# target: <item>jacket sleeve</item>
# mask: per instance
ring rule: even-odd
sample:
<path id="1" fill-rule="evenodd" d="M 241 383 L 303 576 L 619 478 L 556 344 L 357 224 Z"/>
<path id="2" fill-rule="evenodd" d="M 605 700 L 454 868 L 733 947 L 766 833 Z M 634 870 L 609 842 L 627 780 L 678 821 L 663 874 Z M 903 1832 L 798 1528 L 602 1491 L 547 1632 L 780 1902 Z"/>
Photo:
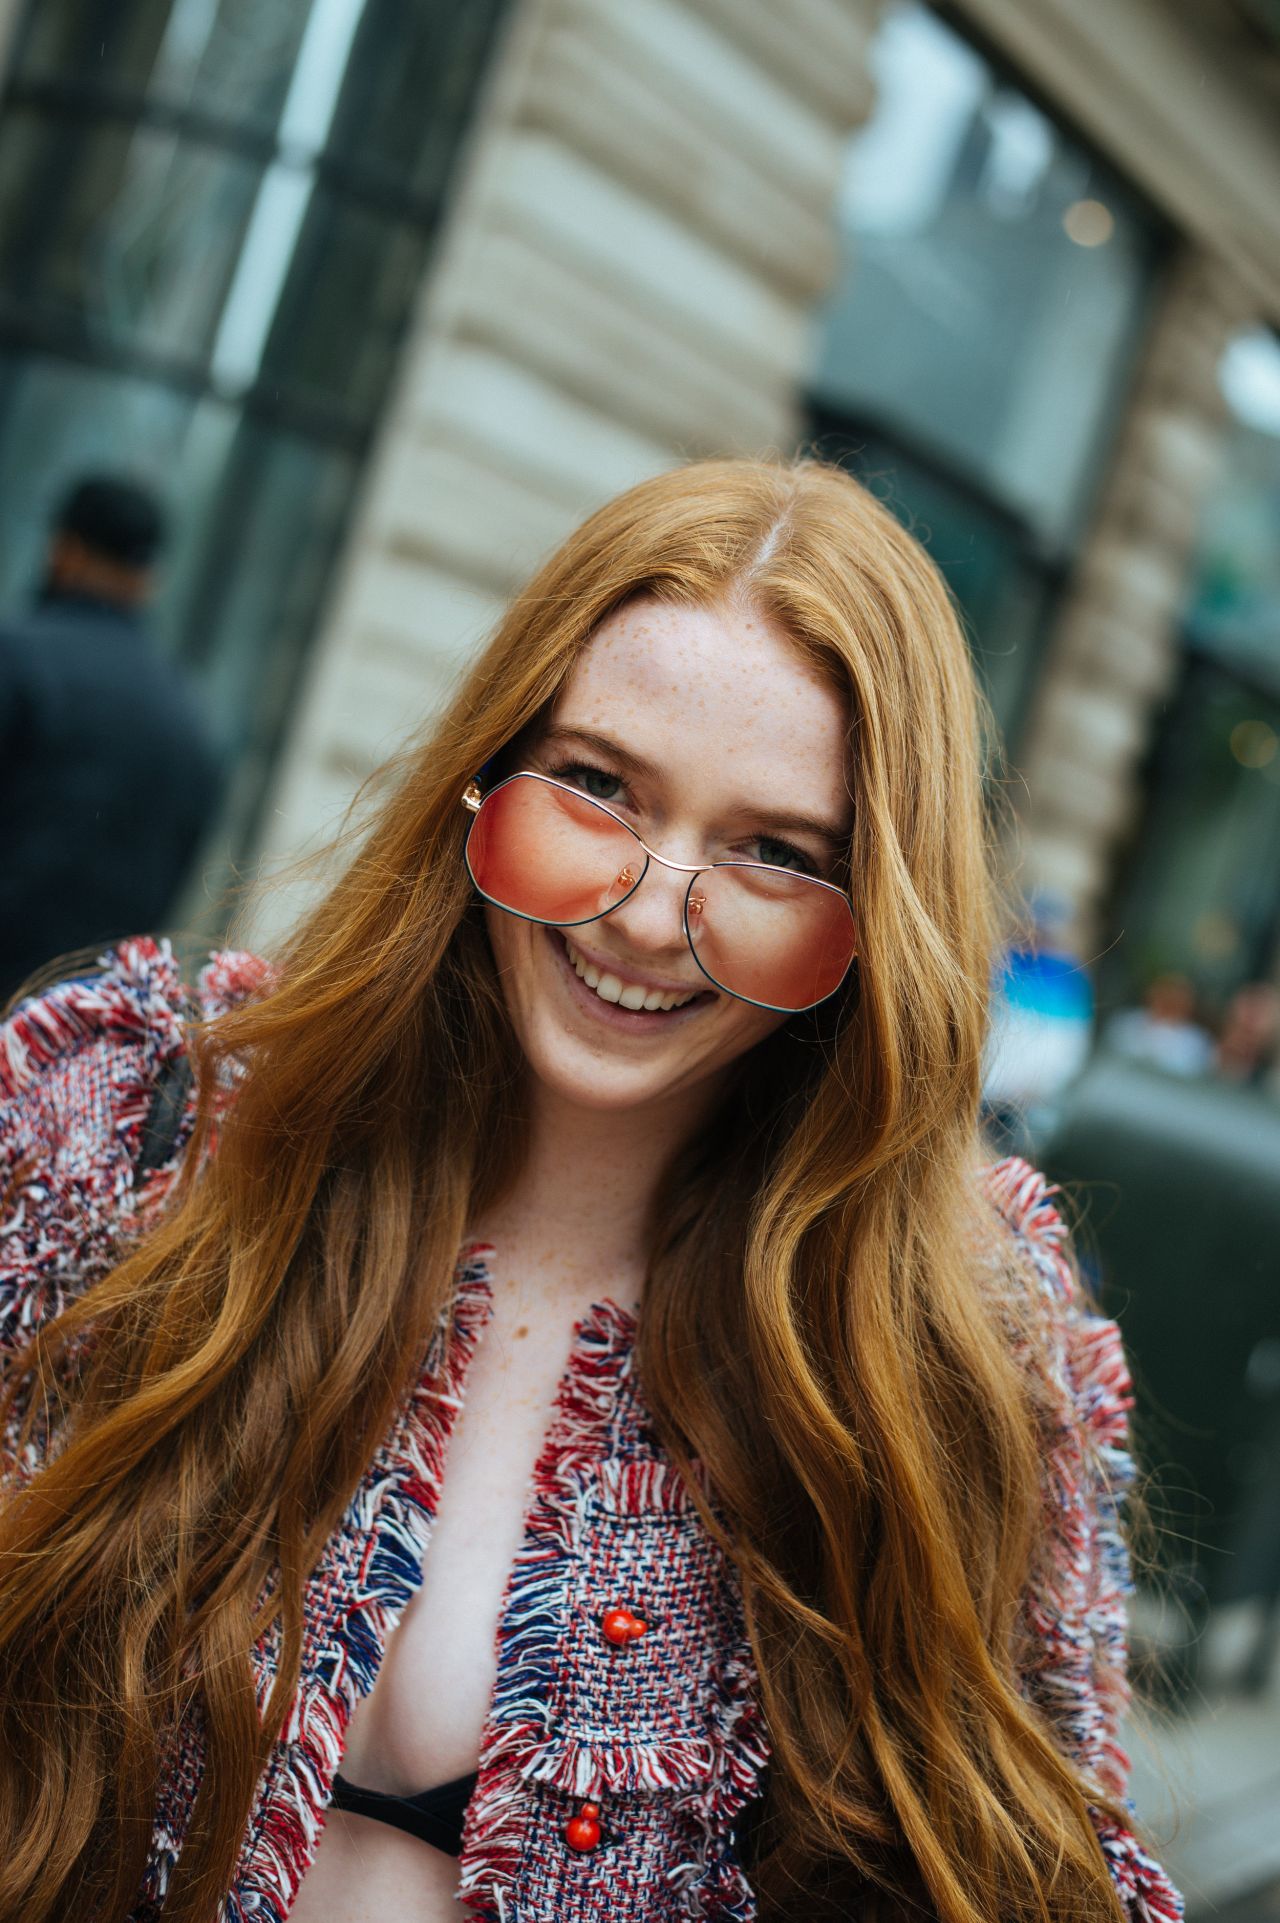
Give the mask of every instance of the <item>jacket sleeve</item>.
<path id="1" fill-rule="evenodd" d="M 1050 1418 L 1046 1492 L 1050 1507 L 1049 1552 L 1027 1598 L 1024 1688 L 1053 1729 L 1061 1747 L 1099 1791 L 1128 1809 L 1132 1827 L 1094 1807 L 1093 1819 L 1117 1894 L 1131 1923 L 1172 1923 L 1183 1916 L 1182 1898 L 1141 1841 L 1128 1791 L 1130 1763 L 1120 1736 L 1130 1697 L 1128 1677 L 1128 1603 L 1133 1587 L 1122 1517 L 1124 1497 L 1136 1476 L 1127 1433 L 1134 1393 L 1118 1327 L 1090 1305 L 1068 1256 L 1065 1224 L 1050 1198 L 1055 1192 L 1042 1174 L 1016 1156 L 987 1171 L 989 1191 L 1020 1239 L 1040 1284 L 1051 1337 L 1048 1381 Z"/>

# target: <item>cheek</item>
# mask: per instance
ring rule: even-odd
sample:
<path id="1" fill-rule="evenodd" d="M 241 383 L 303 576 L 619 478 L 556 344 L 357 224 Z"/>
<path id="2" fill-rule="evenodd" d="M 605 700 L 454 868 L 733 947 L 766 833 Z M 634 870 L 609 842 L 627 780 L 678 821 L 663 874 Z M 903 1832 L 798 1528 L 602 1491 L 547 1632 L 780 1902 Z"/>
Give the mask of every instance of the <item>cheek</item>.
<path id="1" fill-rule="evenodd" d="M 722 1064 L 726 1066 L 760 1044 L 784 1025 L 790 1017 L 786 1014 L 770 1011 L 726 998 L 722 1014 L 723 1025 L 720 1032 L 720 1049 Z"/>
<path id="2" fill-rule="evenodd" d="M 504 997 L 510 1006 L 513 988 L 519 967 L 522 950 L 528 957 L 528 935 L 533 926 L 491 905 L 485 905 L 485 921 L 490 947 Z"/>

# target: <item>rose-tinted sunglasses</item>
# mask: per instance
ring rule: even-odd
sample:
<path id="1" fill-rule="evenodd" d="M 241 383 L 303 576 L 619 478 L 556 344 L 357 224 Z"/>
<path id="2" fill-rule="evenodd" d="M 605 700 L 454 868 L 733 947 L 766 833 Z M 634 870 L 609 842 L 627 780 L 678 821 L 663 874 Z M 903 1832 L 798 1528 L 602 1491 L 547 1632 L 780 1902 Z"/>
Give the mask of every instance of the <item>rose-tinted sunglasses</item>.
<path id="1" fill-rule="evenodd" d="M 777 866 L 747 861 L 720 861 L 697 867 L 668 860 L 644 843 L 634 829 L 602 803 L 549 776 L 523 770 L 482 793 L 479 781 L 470 782 L 461 800 L 473 815 L 465 847 L 466 865 L 483 898 L 519 917 L 557 927 L 574 927 L 602 918 L 628 899 L 642 881 L 651 860 L 690 876 L 683 907 L 683 928 L 696 964 L 712 985 L 737 998 L 778 1012 L 797 1013 L 827 999 L 843 982 L 856 952 L 855 922 L 849 895 L 834 883 Z"/>

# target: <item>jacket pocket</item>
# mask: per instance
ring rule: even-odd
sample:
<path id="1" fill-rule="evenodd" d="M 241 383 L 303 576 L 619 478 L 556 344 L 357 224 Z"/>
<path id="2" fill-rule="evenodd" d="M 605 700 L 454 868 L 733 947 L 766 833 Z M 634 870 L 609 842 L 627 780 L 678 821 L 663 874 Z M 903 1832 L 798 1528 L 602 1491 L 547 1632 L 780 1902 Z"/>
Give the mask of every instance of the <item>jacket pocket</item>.
<path id="1" fill-rule="evenodd" d="M 663 1461 L 605 1459 L 584 1470 L 580 1484 L 576 1559 L 563 1605 L 562 1695 L 552 1727 L 526 1764 L 527 1777 L 572 1796 L 708 1792 L 727 1776 L 749 1797 L 766 1755 L 737 1586 L 730 1564 L 705 1527 L 687 1485 L 672 1465 Z"/>
<path id="2" fill-rule="evenodd" d="M 511 1591 L 499 1650 L 498 1713 L 490 1723 L 464 1837 L 461 1889 L 487 1923 L 559 1923 L 568 1915 L 617 1923 L 680 1923 L 688 1917 L 747 1923 L 755 1906 L 733 1846 L 736 1816 L 756 1794 L 767 1753 L 735 1574 L 702 1522 L 689 1489 L 671 1464 L 654 1458 L 594 1458 L 577 1451 L 547 1478 Z M 594 1841 L 576 1842 L 570 1832 L 584 1820 L 599 1831 Z M 626 1612 L 638 1633 L 614 1636 L 617 1612 Z"/>

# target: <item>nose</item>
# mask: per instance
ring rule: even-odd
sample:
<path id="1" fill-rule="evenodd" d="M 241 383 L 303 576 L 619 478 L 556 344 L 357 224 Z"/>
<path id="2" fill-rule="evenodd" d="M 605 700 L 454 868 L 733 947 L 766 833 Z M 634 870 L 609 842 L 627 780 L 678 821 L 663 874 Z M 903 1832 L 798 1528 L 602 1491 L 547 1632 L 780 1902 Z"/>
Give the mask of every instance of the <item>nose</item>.
<path id="1" fill-rule="evenodd" d="M 640 883 L 609 917 L 617 932 L 637 954 L 673 954 L 686 948 L 683 924 L 684 905 L 691 874 L 665 865 L 655 857 L 650 860 Z"/>

